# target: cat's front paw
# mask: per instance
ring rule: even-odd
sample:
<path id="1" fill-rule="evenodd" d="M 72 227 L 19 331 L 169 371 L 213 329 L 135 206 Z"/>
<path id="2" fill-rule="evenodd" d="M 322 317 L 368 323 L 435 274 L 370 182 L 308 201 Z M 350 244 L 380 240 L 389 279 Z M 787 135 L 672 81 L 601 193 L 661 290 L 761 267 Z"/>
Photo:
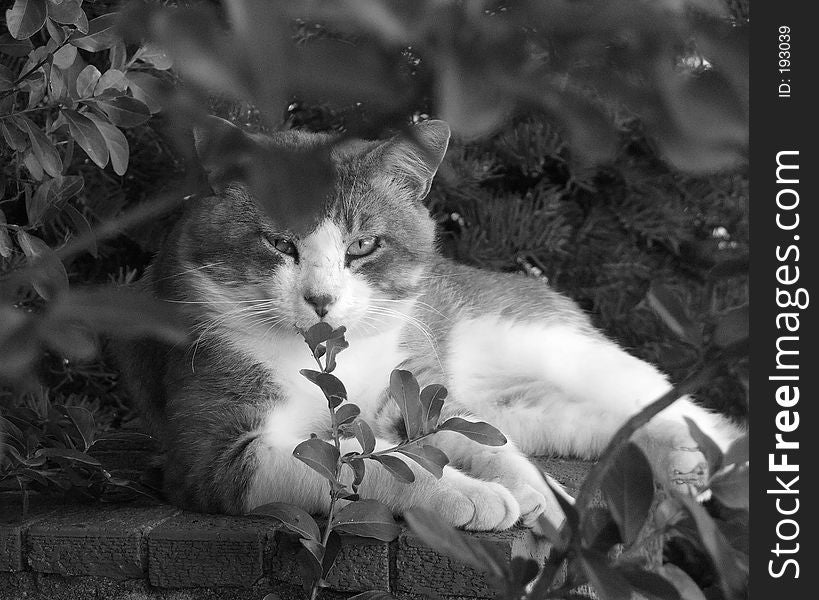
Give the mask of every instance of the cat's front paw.
<path id="1" fill-rule="evenodd" d="M 431 500 L 432 508 L 454 526 L 476 531 L 504 530 L 513 526 L 521 516 L 520 505 L 511 492 L 501 484 L 474 479 L 452 469 L 440 481 L 440 485 L 433 494 Z"/>

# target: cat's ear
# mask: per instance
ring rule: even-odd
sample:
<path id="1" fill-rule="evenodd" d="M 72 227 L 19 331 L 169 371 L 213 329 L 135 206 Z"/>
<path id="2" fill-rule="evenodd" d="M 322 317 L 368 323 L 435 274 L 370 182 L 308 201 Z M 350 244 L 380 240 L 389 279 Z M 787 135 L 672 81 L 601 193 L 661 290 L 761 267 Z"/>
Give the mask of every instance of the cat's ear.
<path id="1" fill-rule="evenodd" d="M 381 149 L 381 157 L 385 171 L 398 181 L 409 193 L 414 201 L 423 199 L 429 191 L 433 178 L 445 155 L 450 137 L 450 127 L 442 120 L 429 120 L 415 125 L 412 129 L 413 141 L 405 136 L 399 136 L 387 142 Z"/>
<path id="2" fill-rule="evenodd" d="M 248 154 L 251 152 L 254 143 L 249 135 L 227 120 L 214 116 L 208 116 L 203 123 L 194 127 L 193 132 L 193 139 L 196 153 L 212 188 L 217 191 L 222 188 L 228 183 L 241 178 Z"/>

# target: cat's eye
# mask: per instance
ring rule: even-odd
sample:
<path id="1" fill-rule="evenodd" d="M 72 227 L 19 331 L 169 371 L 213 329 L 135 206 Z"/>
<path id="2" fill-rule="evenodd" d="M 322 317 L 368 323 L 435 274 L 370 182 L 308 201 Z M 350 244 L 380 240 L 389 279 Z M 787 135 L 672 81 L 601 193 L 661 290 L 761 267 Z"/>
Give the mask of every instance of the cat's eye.
<path id="1" fill-rule="evenodd" d="M 362 257 L 371 254 L 378 246 L 379 237 L 373 236 L 367 236 L 354 241 L 348 247 L 346 251 L 347 255 L 351 257 Z"/>
<path id="2" fill-rule="evenodd" d="M 273 238 L 263 237 L 263 239 L 267 244 L 280 253 L 295 257 L 297 254 L 297 250 L 295 245 L 292 241 L 285 238 Z"/>

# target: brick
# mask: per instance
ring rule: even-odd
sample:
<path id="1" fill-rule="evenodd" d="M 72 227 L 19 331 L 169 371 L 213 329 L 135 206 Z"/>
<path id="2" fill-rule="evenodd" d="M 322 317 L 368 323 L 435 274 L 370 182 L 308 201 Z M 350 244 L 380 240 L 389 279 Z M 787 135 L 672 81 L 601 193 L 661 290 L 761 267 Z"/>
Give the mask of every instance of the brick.
<path id="1" fill-rule="evenodd" d="M 467 565 L 431 549 L 407 529 L 399 536 L 395 565 L 396 569 L 395 585 L 396 591 L 403 593 L 470 597 L 471 598 L 494 598 L 497 593 L 485 574 Z M 506 563 L 514 556 L 532 557 L 539 561 L 543 559 L 548 548 L 547 544 L 537 541 L 530 531 L 520 528 L 500 532 L 484 532 L 467 534 L 488 546 L 498 558 Z"/>
<path id="2" fill-rule="evenodd" d="M 104 438 L 97 441 L 89 452 L 90 455 L 98 459 L 108 471 L 114 472 L 121 477 L 127 476 L 133 479 L 139 479 L 140 474 L 145 470 L 156 467 L 159 450 L 158 442 L 152 438 L 147 437 L 143 438 Z"/>
<path id="3" fill-rule="evenodd" d="M 48 501 L 35 494 L 29 495 L 29 508 L 24 516 L 23 511 L 23 504 L 21 495 L 16 493 L 0 495 L 0 572 L 6 571 L 20 571 L 25 569 L 26 564 L 24 558 L 25 537 L 30 526 L 35 523 L 58 510 L 58 505 Z"/>
<path id="4" fill-rule="evenodd" d="M 167 506 L 142 506 L 134 504 L 125 506 L 115 505 L 75 506 L 65 507 L 29 527 L 26 544 L 28 565 L 34 571 L 64 575 L 97 575 L 117 579 L 144 577 L 147 568 L 145 535 L 155 526 L 175 513 L 177 509 Z"/>
<path id="5" fill-rule="evenodd" d="M 333 567 L 328 573 L 327 580 L 330 589 L 343 592 L 360 592 L 370 590 L 390 590 L 390 544 L 375 539 L 350 536 L 341 536 L 342 545 Z M 268 547 L 265 572 L 273 580 L 300 584 L 302 580 L 299 569 L 297 554 L 303 549 L 297 537 L 283 531 L 277 531 L 273 543 Z"/>
<path id="6" fill-rule="evenodd" d="M 148 536 L 149 578 L 152 585 L 169 588 L 202 587 L 249 587 L 263 576 L 263 556 L 269 537 L 277 528 L 269 519 L 235 516 L 228 516 L 183 512 L 153 529 Z"/>
<path id="7" fill-rule="evenodd" d="M 575 496 L 593 463 L 589 461 L 585 461 L 577 459 L 558 457 L 536 457 L 532 459 L 543 470 L 564 486 L 573 495 Z"/>

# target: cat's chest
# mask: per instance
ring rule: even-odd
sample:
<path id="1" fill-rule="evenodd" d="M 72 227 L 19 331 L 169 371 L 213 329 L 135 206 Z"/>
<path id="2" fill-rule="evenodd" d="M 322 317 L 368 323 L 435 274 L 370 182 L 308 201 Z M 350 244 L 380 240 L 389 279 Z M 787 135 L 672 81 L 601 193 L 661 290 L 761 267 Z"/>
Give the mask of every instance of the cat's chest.
<path id="1" fill-rule="evenodd" d="M 359 406 L 364 416 L 372 416 L 378 408 L 379 401 L 388 385 L 391 371 L 408 358 L 400 343 L 400 330 L 396 330 L 361 339 L 351 339 L 349 348 L 339 353 L 336 358 L 337 366 L 333 373 L 344 384 L 349 400 Z M 313 422 L 317 419 L 323 420 L 328 415 L 326 398 L 318 387 L 299 373 L 301 369 L 317 370 L 318 366 L 312 357 L 306 344 L 301 339 L 288 338 L 276 340 L 265 347 L 256 348 L 254 353 L 270 368 L 270 374 L 281 394 L 280 405 L 275 409 L 291 414 L 297 419 Z"/>

